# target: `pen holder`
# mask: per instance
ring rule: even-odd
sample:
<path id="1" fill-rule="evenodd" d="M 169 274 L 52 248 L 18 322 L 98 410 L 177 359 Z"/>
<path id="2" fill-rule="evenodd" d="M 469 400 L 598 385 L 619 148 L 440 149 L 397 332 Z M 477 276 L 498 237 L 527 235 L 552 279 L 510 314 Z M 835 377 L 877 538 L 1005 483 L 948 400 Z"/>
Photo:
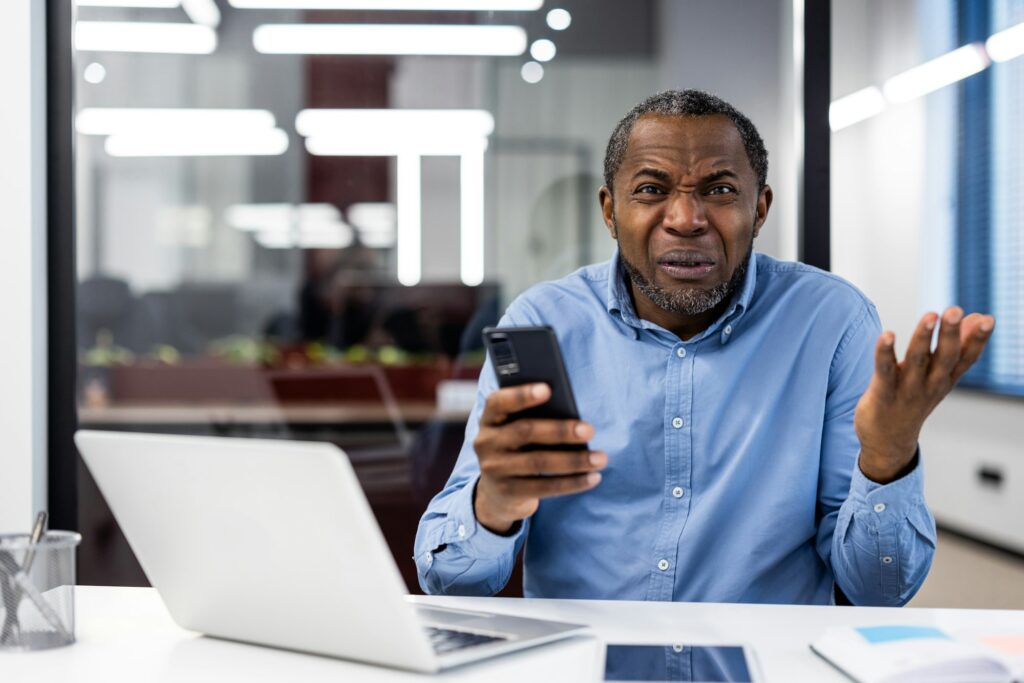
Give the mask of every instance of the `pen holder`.
<path id="1" fill-rule="evenodd" d="M 74 642 L 74 612 L 75 550 L 82 537 L 74 532 L 50 531 L 45 534 L 37 544 L 33 545 L 28 534 L 0 535 L 0 652 L 15 650 L 38 650 L 68 645 Z"/>

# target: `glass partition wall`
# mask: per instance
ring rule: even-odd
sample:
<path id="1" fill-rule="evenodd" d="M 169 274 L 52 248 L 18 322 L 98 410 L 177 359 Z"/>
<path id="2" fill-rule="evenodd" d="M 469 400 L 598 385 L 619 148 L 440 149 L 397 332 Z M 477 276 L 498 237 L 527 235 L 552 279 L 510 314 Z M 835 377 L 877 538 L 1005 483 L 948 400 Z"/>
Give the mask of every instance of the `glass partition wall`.
<path id="1" fill-rule="evenodd" d="M 483 358 L 480 333 L 523 288 L 609 256 L 615 246 L 601 222 L 596 198 L 605 143 L 614 124 L 636 102 L 661 88 L 701 87 L 714 90 L 750 113 L 776 150 L 786 129 L 778 101 L 762 97 L 779 89 L 782 32 L 790 3 L 655 2 L 651 0 L 365 0 L 78 0 L 75 27 L 76 109 L 78 405 L 80 426 L 90 428 L 331 441 L 346 449 L 410 587 L 417 590 L 411 551 L 417 520 L 430 497 L 442 486 L 457 456 Z M 143 577 L 84 466 L 80 470 L 81 575 L 84 583 L 143 583 Z M 715 55 L 721 41 L 736 42 L 738 55 Z M 770 236 L 759 248 L 773 253 L 780 240 Z M 735 74 L 736 62 L 746 64 L 753 76 Z"/>

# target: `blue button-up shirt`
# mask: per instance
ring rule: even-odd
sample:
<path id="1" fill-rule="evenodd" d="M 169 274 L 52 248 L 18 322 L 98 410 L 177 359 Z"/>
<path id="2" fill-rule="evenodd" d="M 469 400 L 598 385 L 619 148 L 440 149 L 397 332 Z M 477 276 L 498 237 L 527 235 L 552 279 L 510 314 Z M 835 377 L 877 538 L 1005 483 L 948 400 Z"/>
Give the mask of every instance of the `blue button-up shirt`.
<path id="1" fill-rule="evenodd" d="M 853 424 L 855 406 L 870 381 L 880 324 L 874 305 L 846 280 L 811 267 L 754 254 L 743 284 L 722 316 L 705 331 L 687 341 L 636 315 L 617 254 L 608 262 L 585 267 L 558 281 L 540 284 L 526 291 L 509 306 L 501 326 L 550 325 L 558 336 L 581 417 L 595 426 L 591 447 L 609 453 L 601 484 L 585 493 L 541 500 L 538 511 L 509 536 L 496 535 L 476 522 L 472 501 L 480 467 L 472 445 L 485 398 L 498 387 L 490 362 L 484 365 L 460 456 L 446 487 L 431 502 L 420 523 L 414 551 L 422 589 L 431 594 L 491 595 L 503 589 L 518 553 L 524 546 L 526 597 L 829 604 L 836 583 L 855 605 L 902 605 L 912 597 L 928 573 L 935 546 L 935 523 L 925 504 L 920 459 L 910 473 L 884 486 L 867 479 L 857 466 L 859 447 Z"/>

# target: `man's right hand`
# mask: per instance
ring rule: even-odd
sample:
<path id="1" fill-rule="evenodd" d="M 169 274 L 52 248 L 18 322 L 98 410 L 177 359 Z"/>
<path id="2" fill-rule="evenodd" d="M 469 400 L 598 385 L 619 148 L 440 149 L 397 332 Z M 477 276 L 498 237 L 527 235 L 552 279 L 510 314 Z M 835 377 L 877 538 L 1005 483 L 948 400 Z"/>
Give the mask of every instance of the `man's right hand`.
<path id="1" fill-rule="evenodd" d="M 577 450 L 543 450 L 543 446 L 557 447 L 562 444 L 584 444 L 595 434 L 591 424 L 577 420 L 523 419 L 507 422 L 508 415 L 545 403 L 550 397 L 550 388 L 541 382 L 496 390 L 487 397 L 474 445 L 481 472 L 475 494 L 474 509 L 478 522 L 495 533 L 507 533 L 517 521 L 527 518 L 535 512 L 542 498 L 581 492 L 595 487 L 601 480 L 600 470 L 607 464 L 607 454 L 599 451 Z M 542 447 L 538 450 L 522 451 L 523 446 Z"/>

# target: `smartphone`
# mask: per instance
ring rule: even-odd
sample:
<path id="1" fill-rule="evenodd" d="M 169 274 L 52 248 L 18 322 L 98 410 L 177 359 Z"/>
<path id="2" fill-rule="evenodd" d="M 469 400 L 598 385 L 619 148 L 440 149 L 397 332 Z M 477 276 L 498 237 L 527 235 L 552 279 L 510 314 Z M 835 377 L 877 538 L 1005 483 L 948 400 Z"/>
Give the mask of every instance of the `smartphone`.
<path id="1" fill-rule="evenodd" d="M 510 415 L 508 421 L 522 418 L 565 419 L 580 419 L 557 339 L 552 329 L 548 326 L 524 327 L 484 328 L 483 338 L 500 387 L 505 388 L 524 384 L 542 382 L 551 388 L 551 398 L 543 404 Z M 587 444 L 564 444 L 551 450 L 587 450 Z"/>
<path id="2" fill-rule="evenodd" d="M 690 675 L 685 679 L 710 683 L 760 683 L 762 679 L 754 652 L 749 646 L 737 645 L 713 646 L 693 646 L 675 645 L 669 646 L 608 644 L 606 650 L 604 681 L 670 681 L 669 662 L 674 659 L 678 660 L 672 668 L 677 670 L 688 671 Z"/>

